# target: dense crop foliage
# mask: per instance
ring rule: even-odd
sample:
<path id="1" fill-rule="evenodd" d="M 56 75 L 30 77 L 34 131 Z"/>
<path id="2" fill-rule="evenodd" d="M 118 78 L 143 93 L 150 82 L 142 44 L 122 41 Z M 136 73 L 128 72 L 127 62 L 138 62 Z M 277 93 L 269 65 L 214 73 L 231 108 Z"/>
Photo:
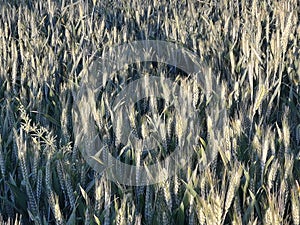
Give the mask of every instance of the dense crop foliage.
<path id="1" fill-rule="evenodd" d="M 173 224 L 300 224 L 299 152 L 300 148 L 300 6 L 298 0 L 226 0 L 218 1 L 182 0 L 174 1 L 162 0 L 70 1 L 16 1 L 1 1 L 0 17 L 0 224 L 162 224 L 166 225 Z M 228 123 L 224 123 L 213 143 L 208 141 L 214 131 L 211 124 L 215 119 L 206 110 L 207 99 L 199 87 L 193 87 L 193 98 L 201 118 L 200 143 L 195 150 L 193 158 L 186 168 L 178 169 L 175 176 L 164 182 L 147 186 L 131 187 L 108 181 L 104 175 L 93 171 L 83 158 L 75 140 L 72 121 L 74 103 L 82 80 L 90 64 L 104 49 L 136 40 L 162 40 L 176 43 L 196 53 L 218 80 L 222 89 L 218 94 L 227 112 Z M 130 128 L 139 136 L 146 136 L 149 132 L 143 124 L 145 111 L 157 110 L 161 114 L 168 115 L 165 143 L 157 157 L 163 158 L 177 145 L 176 138 L 182 130 L 180 120 L 172 120 L 172 110 L 165 111 L 163 100 L 144 99 L 136 104 L 136 108 L 131 110 L 133 121 Z M 107 83 L 105 93 L 116 93 L 123 83 L 148 75 L 169 77 L 184 88 L 189 75 L 172 66 L 156 63 L 137 63 L 117 72 Z M 98 107 L 104 130 L 108 130 L 109 135 L 102 135 L 108 147 L 126 163 L 137 164 L 141 160 L 132 150 L 128 156 L 122 153 L 124 146 L 117 144 L 106 119 L 110 109 L 111 95 L 101 94 Z M 219 156 L 210 164 L 201 170 L 207 154 L 213 152 Z M 116 133 L 122 133 L 120 126 Z"/>

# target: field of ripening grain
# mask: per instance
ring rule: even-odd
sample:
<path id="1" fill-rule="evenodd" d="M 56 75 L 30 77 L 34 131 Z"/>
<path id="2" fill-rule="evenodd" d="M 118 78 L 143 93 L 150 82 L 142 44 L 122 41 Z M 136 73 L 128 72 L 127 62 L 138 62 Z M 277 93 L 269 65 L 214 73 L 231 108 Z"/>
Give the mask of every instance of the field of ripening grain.
<path id="1" fill-rule="evenodd" d="M 0 224 L 28 224 L 165 225 L 272 224 L 300 224 L 300 73 L 300 3 L 296 0 L 115 0 L 44 0 L 40 1 L 20 0 L 2 0 L 0 4 Z M 80 93 L 84 93 L 82 83 L 86 78 L 94 61 L 105 60 L 105 51 L 113 47 L 140 40 L 157 40 L 167 42 L 188 50 L 197 56 L 197 63 L 205 66 L 204 77 L 214 77 L 206 80 L 208 87 L 220 87 L 217 92 L 213 89 L 203 90 L 199 84 L 192 81 L 192 76 L 178 66 L 156 61 L 132 63 L 117 71 L 113 71 L 98 77 L 103 83 L 93 100 L 93 94 L 86 94 L 83 103 L 78 104 Z M 107 173 L 93 169 L 82 154 L 87 151 L 93 151 L 93 147 L 82 140 L 74 127 L 76 122 L 76 105 L 84 109 L 82 127 L 83 132 L 88 126 L 87 119 L 92 118 L 95 123 L 91 127 L 96 130 L 104 150 L 120 161 L 137 169 L 136 182 L 141 168 L 147 169 L 152 165 L 167 158 L 183 143 L 188 144 L 193 137 L 198 138 L 192 148 L 190 161 L 183 167 L 172 165 L 173 175 L 164 180 L 147 185 L 134 186 L 108 179 Z M 191 112 L 166 100 L 171 90 L 162 82 L 162 96 L 142 98 L 123 111 L 129 119 L 127 125 L 120 114 L 114 116 L 116 96 L 124 90 L 125 86 L 141 79 L 145 80 L 166 79 L 179 86 L 183 94 L 192 95 L 191 102 L 199 123 L 189 123 L 185 113 Z M 218 115 L 210 106 L 212 99 L 216 99 L 223 113 Z M 151 138 L 156 147 L 148 151 L 145 141 Z M 169 58 L 176 61 L 178 54 L 161 50 Z M 129 132 L 130 136 L 125 143 L 122 137 Z M 124 58 L 123 51 L 114 58 Z M 140 145 L 133 144 L 133 140 L 139 140 Z M 144 81 L 144 88 L 152 84 Z M 122 175 L 122 168 L 118 168 L 118 173 Z"/>

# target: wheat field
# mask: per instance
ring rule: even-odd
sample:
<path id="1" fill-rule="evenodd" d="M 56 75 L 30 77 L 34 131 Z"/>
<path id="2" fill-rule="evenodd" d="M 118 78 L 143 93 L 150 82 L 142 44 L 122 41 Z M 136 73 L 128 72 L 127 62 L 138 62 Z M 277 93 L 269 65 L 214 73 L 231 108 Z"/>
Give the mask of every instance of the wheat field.
<path id="1" fill-rule="evenodd" d="M 206 0 L 127 0 L 104 1 L 70 0 L 49 1 L 2 0 L 0 4 L 0 209 L 0 224 L 60 224 L 135 225 L 258 224 L 300 224 L 300 89 L 300 3 L 296 0 Z M 122 89 L 123 85 L 147 76 L 166 77 L 179 85 L 184 92 L 193 94 L 193 104 L 199 117 L 199 143 L 195 147 L 191 159 L 185 167 L 177 167 L 174 176 L 156 184 L 140 186 L 130 186 L 111 181 L 103 174 L 93 170 L 82 155 L 82 150 L 73 129 L 74 106 L 76 102 L 81 83 L 96 55 L 111 47 L 140 40 L 160 40 L 178 44 L 196 54 L 216 79 L 221 89 L 219 96 L 222 108 L 226 110 L 226 121 L 216 132 L 213 125 L 222 116 L 212 115 L 208 109 L 209 101 L 205 92 L 197 85 L 189 85 L 189 75 L 174 66 L 152 62 L 135 63 L 110 75 L 99 95 L 96 104 L 99 135 L 111 153 L 129 165 L 149 164 L 167 157 L 175 149 L 186 125 L 184 118 L 175 117 L 174 109 L 161 99 L 147 98 L 137 102 L 128 112 L 131 121 L 128 127 L 137 138 L 144 138 L 155 132 L 154 139 L 161 142 L 158 152 L 140 154 L 132 147 L 122 144 L 118 138 L 124 131 L 121 119 L 111 117 L 113 96 Z M 144 124 L 155 122 L 154 110 L 166 119 L 158 133 Z M 203 167 L 210 154 L 216 155 L 212 162 Z M 112 123 L 116 123 L 117 130 L 112 129 Z M 92 104 L 92 99 L 86 102 Z"/>

